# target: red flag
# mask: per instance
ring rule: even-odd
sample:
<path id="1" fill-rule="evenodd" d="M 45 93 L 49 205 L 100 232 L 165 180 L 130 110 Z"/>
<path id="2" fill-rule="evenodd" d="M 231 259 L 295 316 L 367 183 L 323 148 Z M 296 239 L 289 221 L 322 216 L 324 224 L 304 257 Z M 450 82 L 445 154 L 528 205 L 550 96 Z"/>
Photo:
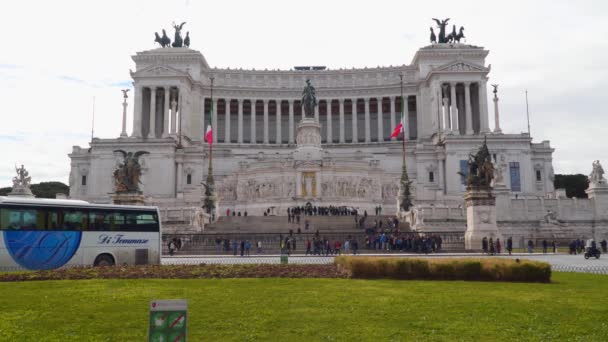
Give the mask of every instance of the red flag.
<path id="1" fill-rule="evenodd" d="M 209 124 L 206 131 L 205 136 L 205 140 L 209 143 L 207 144 L 212 145 L 213 139 L 213 133 L 211 125 Z"/>
<path id="2" fill-rule="evenodd" d="M 401 121 L 395 128 L 390 137 L 390 138 L 394 138 L 398 136 L 403 130 L 403 124 Z"/>

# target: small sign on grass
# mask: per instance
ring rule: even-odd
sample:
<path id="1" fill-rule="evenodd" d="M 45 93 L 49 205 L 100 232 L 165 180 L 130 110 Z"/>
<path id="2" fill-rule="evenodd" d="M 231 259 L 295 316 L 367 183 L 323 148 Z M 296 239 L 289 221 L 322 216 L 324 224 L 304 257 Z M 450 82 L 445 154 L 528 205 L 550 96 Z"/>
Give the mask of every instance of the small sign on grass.
<path id="1" fill-rule="evenodd" d="M 154 300 L 150 302 L 149 339 L 150 342 L 167 342 L 169 341 L 182 342 L 186 341 L 187 311 L 187 300 Z"/>

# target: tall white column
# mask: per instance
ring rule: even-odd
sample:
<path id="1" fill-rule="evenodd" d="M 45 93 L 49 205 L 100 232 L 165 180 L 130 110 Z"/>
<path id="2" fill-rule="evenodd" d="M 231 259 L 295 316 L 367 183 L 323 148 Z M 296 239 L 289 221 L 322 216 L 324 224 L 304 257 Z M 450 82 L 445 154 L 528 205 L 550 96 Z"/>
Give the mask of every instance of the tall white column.
<path id="1" fill-rule="evenodd" d="M 357 144 L 358 140 L 358 133 L 357 112 L 357 99 L 352 99 L 351 104 L 352 102 L 352 142 Z"/>
<path id="2" fill-rule="evenodd" d="M 250 135 L 251 139 L 251 144 L 255 144 L 257 143 L 256 138 L 256 100 L 251 100 L 251 125 L 250 129 L 251 129 Z"/>
<path id="3" fill-rule="evenodd" d="M 142 136 L 142 118 L 143 96 L 143 90 L 144 88 L 140 86 L 136 86 L 134 89 L 134 112 L 132 132 L 132 137 L 137 137 L 137 138 Z"/>
<path id="4" fill-rule="evenodd" d="M 493 101 L 494 102 L 495 120 L 495 124 L 494 133 L 498 133 L 496 134 L 502 133 L 500 126 L 499 119 L 499 110 L 498 103 L 499 99 L 497 96 L 497 89 L 495 89 Z"/>
<path id="5" fill-rule="evenodd" d="M 480 120 L 480 127 L 481 133 L 490 133 L 489 124 L 488 114 L 487 97 L 487 85 L 485 80 L 480 82 L 479 91 L 479 98 L 480 106 L 479 104 Z"/>
<path id="6" fill-rule="evenodd" d="M 177 164 L 177 178 L 177 191 L 178 193 L 183 191 L 183 163 L 180 161 L 178 161 Z"/>
<path id="7" fill-rule="evenodd" d="M 450 130 L 449 106 L 449 101 L 447 95 L 448 85 L 446 84 L 442 84 L 443 92 L 443 105 L 444 123 L 443 121 L 444 132 L 449 132 Z"/>
<path id="8" fill-rule="evenodd" d="M 378 142 L 382 142 L 384 141 L 383 126 L 383 111 L 382 104 L 383 100 L 381 97 L 377 99 L 377 105 L 378 133 Z"/>
<path id="9" fill-rule="evenodd" d="M 464 85 L 465 89 L 465 102 L 466 124 L 466 135 L 473 135 L 472 114 L 471 103 L 470 82 L 466 82 Z"/>
<path id="10" fill-rule="evenodd" d="M 442 118 L 443 114 L 443 101 L 441 87 L 440 85 L 435 87 L 435 103 L 437 111 L 436 114 L 438 122 L 438 128 L 440 132 L 443 132 L 445 129 Z"/>
<path id="11" fill-rule="evenodd" d="M 165 87 L 164 89 L 164 93 L 163 124 L 162 137 L 168 137 L 169 135 L 170 112 L 170 87 Z M 203 122 L 204 124 L 204 119 Z"/>
<path id="12" fill-rule="evenodd" d="M 344 107 L 344 99 L 339 99 L 339 142 L 341 143 L 345 143 L 345 128 Z"/>
<path id="13" fill-rule="evenodd" d="M 390 122 L 391 132 L 392 133 L 396 127 L 395 118 L 395 101 L 396 97 L 392 96 L 388 99 L 390 99 L 390 118 L 391 124 Z M 390 139 L 392 140 L 396 140 L 396 138 L 394 137 Z"/>
<path id="14" fill-rule="evenodd" d="M 237 99 L 238 109 L 238 143 L 241 144 L 243 143 L 243 99 Z"/>
<path id="15" fill-rule="evenodd" d="M 365 115 L 364 119 L 365 125 L 365 142 L 367 143 L 371 142 L 371 132 L 370 117 L 369 98 L 365 98 L 364 101 L 364 107 L 365 105 L 364 111 Z"/>
<path id="16" fill-rule="evenodd" d="M 207 116 L 206 109 L 206 98 L 203 96 L 201 99 L 201 116 L 200 123 L 201 121 L 200 139 L 201 142 L 204 146 L 205 140 L 205 135 L 207 127 L 207 121 L 206 114 Z"/>
<path id="17" fill-rule="evenodd" d="M 290 99 L 288 100 L 289 108 L 289 143 L 292 144 L 294 143 L 294 100 Z"/>
<path id="18" fill-rule="evenodd" d="M 276 105 L 276 144 L 281 144 L 282 142 L 281 121 L 281 100 L 277 100 L 275 101 Z"/>
<path id="19" fill-rule="evenodd" d="M 407 95 L 406 94 L 403 98 L 403 105 L 404 121 L 403 134 L 405 139 L 408 140 L 410 139 L 410 127 L 409 116 L 410 118 L 409 111 L 409 100 L 408 102 L 409 96 Z"/>
<path id="20" fill-rule="evenodd" d="M 177 93 L 174 94 L 176 95 L 172 98 L 171 103 L 171 126 L 170 133 L 172 134 L 176 134 L 177 132 L 177 126 L 176 128 L 177 122 Z"/>
<path id="21" fill-rule="evenodd" d="M 230 121 L 231 111 L 230 109 L 231 99 L 227 98 L 225 101 L 225 138 L 224 142 L 226 143 L 230 143 L 231 141 L 230 133 L 231 133 Z"/>
<path id="22" fill-rule="evenodd" d="M 120 137 L 124 138 L 128 137 L 128 135 L 126 131 L 127 110 L 127 96 L 126 93 L 123 97 L 123 107 L 122 124 L 122 128 L 121 132 Z"/>
<path id="23" fill-rule="evenodd" d="M 212 128 L 213 133 L 212 135 L 213 143 L 217 143 L 218 129 L 217 121 L 218 123 L 217 116 L 218 100 L 216 97 L 213 101 Z"/>
<path id="24" fill-rule="evenodd" d="M 316 106 L 314 106 L 314 118 L 317 123 L 321 122 L 319 120 L 319 107 L 318 102 Z"/>
<path id="25" fill-rule="evenodd" d="M 329 144 L 333 143 L 332 128 L 332 121 L 331 104 L 332 100 L 328 99 L 327 101 L 326 99 L 326 116 L 327 122 L 326 126 L 327 130 L 327 143 Z"/>
<path id="26" fill-rule="evenodd" d="M 156 136 L 155 132 L 156 110 L 156 87 L 153 87 L 151 90 L 150 113 L 149 111 L 149 127 L 148 138 L 155 138 Z"/>
<path id="27" fill-rule="evenodd" d="M 270 102 L 266 99 L 264 100 L 263 101 L 264 108 L 263 117 L 263 123 L 264 127 L 263 134 L 263 143 L 268 145 L 269 141 L 269 128 L 268 107 L 268 102 Z"/>
<path id="28" fill-rule="evenodd" d="M 458 114 L 456 95 L 456 85 L 455 81 L 450 83 L 451 101 L 451 105 L 450 109 L 451 115 L 451 130 L 452 134 L 457 135 L 459 135 L 458 122 Z"/>

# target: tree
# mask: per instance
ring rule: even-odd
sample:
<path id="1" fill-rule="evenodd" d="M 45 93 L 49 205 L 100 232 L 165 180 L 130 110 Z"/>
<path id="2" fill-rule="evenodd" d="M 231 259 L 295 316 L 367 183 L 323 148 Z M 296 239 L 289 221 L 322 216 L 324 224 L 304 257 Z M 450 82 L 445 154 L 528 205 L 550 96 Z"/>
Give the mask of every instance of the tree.
<path id="1" fill-rule="evenodd" d="M 587 189 L 589 184 L 588 177 L 582 174 L 576 174 L 568 175 L 556 174 L 554 180 L 554 185 L 555 189 L 562 188 L 566 189 L 566 196 L 569 198 L 575 197 L 580 198 L 587 198 L 587 194 L 585 193 L 585 189 Z"/>
<path id="2" fill-rule="evenodd" d="M 38 198 L 55 198 L 57 193 L 62 193 L 67 196 L 69 193 L 69 186 L 63 183 L 59 182 L 42 182 L 40 183 L 31 185 L 31 189 L 33 194 Z M 5 196 L 12 191 L 12 187 L 7 187 L 3 188 L 0 188 L 0 196 Z"/>

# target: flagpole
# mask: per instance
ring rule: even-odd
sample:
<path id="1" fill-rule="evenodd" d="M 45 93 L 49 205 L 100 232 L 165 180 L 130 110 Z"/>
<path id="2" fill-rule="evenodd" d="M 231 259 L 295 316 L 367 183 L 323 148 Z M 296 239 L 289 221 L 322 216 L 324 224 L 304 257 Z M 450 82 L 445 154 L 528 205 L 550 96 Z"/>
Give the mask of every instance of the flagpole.
<path id="1" fill-rule="evenodd" d="M 210 102 L 211 100 L 210 107 L 210 117 L 211 115 L 212 117 L 214 108 L 213 107 L 213 94 L 214 76 L 210 77 L 211 84 L 210 89 Z M 207 143 L 209 143 L 210 154 L 209 161 L 209 167 L 208 174 L 211 175 L 212 173 L 212 148 L 213 144 L 212 141 Z M 214 127 L 212 127 L 213 131 Z"/>
<path id="2" fill-rule="evenodd" d="M 403 167 L 405 168 L 406 163 L 405 154 L 406 150 L 405 127 L 404 122 L 405 124 L 404 109 L 403 86 L 403 73 L 400 73 L 399 77 L 400 77 L 401 98 L 400 100 L 401 104 L 401 115 L 402 121 L 403 141 L 403 149 L 402 153 L 403 159 Z"/>

